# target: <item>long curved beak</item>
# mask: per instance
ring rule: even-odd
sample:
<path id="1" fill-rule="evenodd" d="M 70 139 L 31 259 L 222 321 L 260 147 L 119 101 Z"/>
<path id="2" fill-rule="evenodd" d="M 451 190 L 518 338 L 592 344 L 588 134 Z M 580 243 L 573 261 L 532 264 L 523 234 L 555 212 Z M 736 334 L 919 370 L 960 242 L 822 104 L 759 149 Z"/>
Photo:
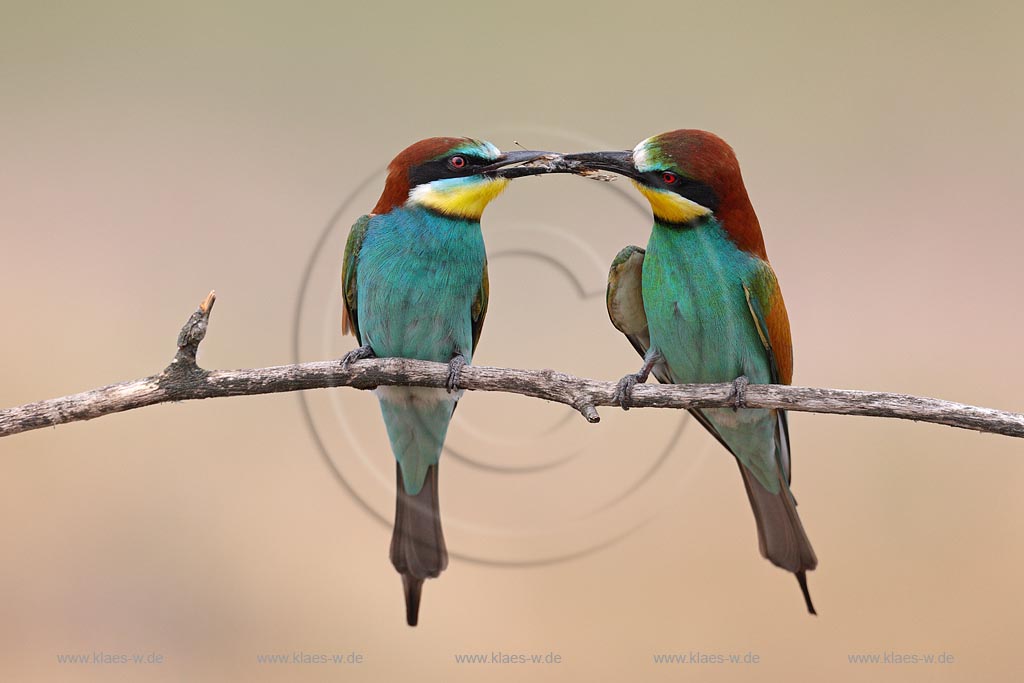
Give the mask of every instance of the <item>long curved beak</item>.
<path id="1" fill-rule="evenodd" d="M 492 166 L 493 167 L 499 166 L 503 167 L 515 164 L 530 162 L 544 157 L 553 156 L 560 156 L 553 152 L 546 151 L 526 150 L 516 150 L 512 151 L 504 152 Z"/>
<path id="2" fill-rule="evenodd" d="M 545 173 L 557 172 L 558 160 L 562 157 L 557 153 L 546 151 L 526 150 L 506 151 L 493 163 L 481 169 L 483 173 L 489 176 L 509 179 Z"/>
<path id="3" fill-rule="evenodd" d="M 629 151 L 601 151 L 566 155 L 562 157 L 564 164 L 574 172 L 589 171 L 610 171 L 634 179 L 642 179 L 637 171 L 633 159 L 633 153 Z"/>

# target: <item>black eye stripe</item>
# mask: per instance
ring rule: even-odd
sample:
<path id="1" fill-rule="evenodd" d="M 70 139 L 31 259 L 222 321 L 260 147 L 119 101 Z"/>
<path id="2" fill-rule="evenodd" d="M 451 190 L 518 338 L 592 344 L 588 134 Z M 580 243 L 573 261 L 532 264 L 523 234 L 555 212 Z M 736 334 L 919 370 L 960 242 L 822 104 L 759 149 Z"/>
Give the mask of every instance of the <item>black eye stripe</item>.
<path id="1" fill-rule="evenodd" d="M 449 178 L 464 177 L 476 174 L 476 169 L 493 164 L 494 160 L 467 153 L 447 154 L 437 159 L 431 160 L 410 169 L 409 174 L 410 187 L 414 187 L 441 179 Z M 466 161 L 462 167 L 454 168 L 450 162 L 454 156 L 460 157 Z"/>
<path id="2" fill-rule="evenodd" d="M 654 188 L 661 189 L 678 194 L 683 197 L 709 209 L 713 212 L 717 210 L 719 203 L 719 198 L 713 189 L 705 183 L 687 177 L 674 171 L 650 171 L 642 175 L 644 183 Z M 670 184 L 665 182 L 664 173 L 672 173 L 675 177 L 675 182 Z"/>

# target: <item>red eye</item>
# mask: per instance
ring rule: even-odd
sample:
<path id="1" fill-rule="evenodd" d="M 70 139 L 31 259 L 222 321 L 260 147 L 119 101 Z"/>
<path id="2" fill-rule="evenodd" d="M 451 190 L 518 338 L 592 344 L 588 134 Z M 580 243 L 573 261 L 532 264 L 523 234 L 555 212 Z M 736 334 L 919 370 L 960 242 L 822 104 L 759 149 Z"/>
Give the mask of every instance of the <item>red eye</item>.
<path id="1" fill-rule="evenodd" d="M 460 156 L 454 156 L 448 161 L 452 168 L 459 169 L 466 167 L 466 161 L 464 157 Z"/>
<path id="2" fill-rule="evenodd" d="M 671 185 L 677 183 L 678 177 L 675 173 L 669 172 L 663 172 L 662 177 L 665 184 Z"/>

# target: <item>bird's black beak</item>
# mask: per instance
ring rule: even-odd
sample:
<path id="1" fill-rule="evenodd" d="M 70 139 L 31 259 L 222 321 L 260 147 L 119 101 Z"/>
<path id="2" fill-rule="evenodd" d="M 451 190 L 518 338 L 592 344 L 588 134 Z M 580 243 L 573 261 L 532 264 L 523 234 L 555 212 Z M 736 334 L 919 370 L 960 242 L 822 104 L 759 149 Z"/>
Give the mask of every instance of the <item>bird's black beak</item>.
<path id="1" fill-rule="evenodd" d="M 601 151 L 566 155 L 562 156 L 562 163 L 572 172 L 603 171 L 610 171 L 634 179 L 640 179 L 640 175 L 637 171 L 633 159 L 633 153 L 629 151 Z"/>
<path id="2" fill-rule="evenodd" d="M 509 179 L 541 174 L 566 173 L 582 175 L 597 174 L 601 171 L 610 171 L 634 179 L 642 179 L 635 167 L 631 151 L 609 151 L 562 155 L 557 153 L 540 151 L 516 151 L 504 153 L 493 163 L 480 170 L 487 176 Z M 607 180 L 612 179 L 607 176 L 601 179 Z"/>
<path id="3" fill-rule="evenodd" d="M 504 152 L 502 154 L 492 166 L 501 166 L 501 167 L 533 161 L 546 157 L 556 157 L 560 155 L 547 151 L 523 150 L 514 151 Z"/>
<path id="4" fill-rule="evenodd" d="M 482 173 L 491 177 L 504 178 L 515 178 L 538 174 L 555 172 L 561 155 L 553 152 L 529 150 L 505 152 L 493 163 L 481 169 Z"/>

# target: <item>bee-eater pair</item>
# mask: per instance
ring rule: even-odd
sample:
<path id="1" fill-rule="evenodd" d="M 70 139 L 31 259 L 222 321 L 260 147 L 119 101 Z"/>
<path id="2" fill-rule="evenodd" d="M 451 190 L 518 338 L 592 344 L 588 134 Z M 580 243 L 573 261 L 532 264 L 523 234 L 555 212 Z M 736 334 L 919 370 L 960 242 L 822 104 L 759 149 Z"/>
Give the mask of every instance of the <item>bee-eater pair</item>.
<path id="1" fill-rule="evenodd" d="M 359 219 L 350 231 L 343 264 L 343 331 L 355 333 L 361 346 L 344 357 L 345 364 L 370 356 L 395 356 L 450 363 L 448 389 L 381 387 L 377 391 L 397 467 L 397 500 L 390 559 L 403 579 L 408 624 L 416 625 L 423 579 L 437 577 L 447 563 L 438 505 L 438 464 L 447 428 L 459 396 L 458 371 L 473 358 L 487 308 L 488 290 L 485 253 L 479 222 L 484 209 L 514 177 L 555 172 L 613 171 L 630 178 L 651 204 L 655 222 L 647 249 L 627 247 L 614 259 L 609 276 L 607 302 L 610 318 L 644 359 L 643 368 L 619 381 L 619 400 L 628 409 L 632 387 L 652 373 L 665 383 L 735 382 L 738 399 L 744 383 L 790 383 L 792 354 L 787 314 L 733 150 L 718 137 L 702 131 L 680 130 L 649 138 L 629 152 L 598 152 L 562 156 L 530 151 L 502 153 L 490 143 L 461 138 L 432 138 L 412 145 L 391 162 L 384 191 L 372 213 Z M 797 575 L 809 612 L 814 613 L 804 573 L 816 567 L 816 558 L 800 522 L 789 486 L 791 470 L 785 411 L 725 409 L 691 410 L 696 419 L 736 458 L 753 509 L 762 556 Z M 547 157 L 537 165 L 513 166 Z"/>

